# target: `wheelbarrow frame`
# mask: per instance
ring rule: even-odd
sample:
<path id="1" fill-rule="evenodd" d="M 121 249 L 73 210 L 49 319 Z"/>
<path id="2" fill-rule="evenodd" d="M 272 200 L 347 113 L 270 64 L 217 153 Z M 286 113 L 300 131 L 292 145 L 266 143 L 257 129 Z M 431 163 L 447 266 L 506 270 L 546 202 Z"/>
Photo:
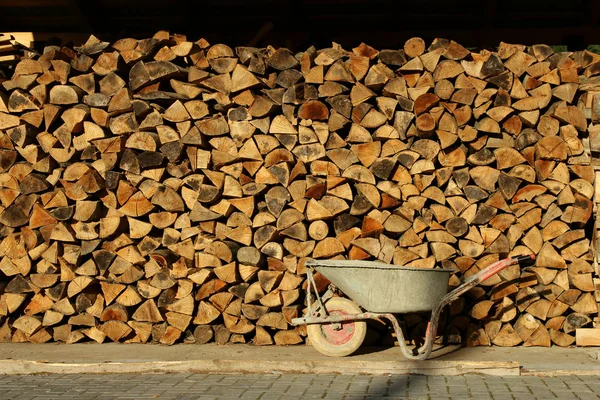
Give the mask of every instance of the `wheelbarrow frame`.
<path id="1" fill-rule="evenodd" d="M 425 360 L 430 356 L 433 348 L 433 342 L 436 336 L 440 314 L 443 308 L 457 299 L 466 292 L 509 266 L 517 264 L 528 265 L 536 259 L 534 254 L 506 258 L 494 263 L 465 280 L 462 284 L 445 295 L 431 310 L 431 317 L 427 327 L 424 343 L 420 348 L 412 348 L 407 345 L 401 327 L 396 317 L 391 313 L 371 312 L 367 311 L 359 314 L 337 315 L 330 315 L 325 306 L 326 301 L 334 295 L 330 287 L 324 295 L 320 297 L 311 267 L 322 265 L 318 260 L 310 259 L 306 261 L 307 271 L 307 312 L 305 317 L 292 319 L 292 325 L 311 324 L 333 324 L 334 329 L 342 323 L 349 321 L 360 321 L 370 319 L 386 319 L 390 322 L 396 334 L 401 352 L 408 360 Z M 314 293 L 315 301 L 311 301 Z"/>

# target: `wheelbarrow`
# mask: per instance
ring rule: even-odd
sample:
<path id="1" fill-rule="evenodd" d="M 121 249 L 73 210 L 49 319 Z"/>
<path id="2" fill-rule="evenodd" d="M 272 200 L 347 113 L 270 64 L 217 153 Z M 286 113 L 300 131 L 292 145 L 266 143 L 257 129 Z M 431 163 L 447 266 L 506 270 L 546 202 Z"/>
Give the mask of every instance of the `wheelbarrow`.
<path id="1" fill-rule="evenodd" d="M 321 353 L 328 356 L 348 356 L 359 348 L 365 337 L 367 328 L 365 319 L 382 319 L 390 321 L 396 334 L 400 349 L 406 358 L 412 360 L 425 360 L 430 356 L 435 338 L 440 314 L 442 309 L 472 288 L 511 265 L 530 265 L 535 259 L 535 255 L 531 254 L 502 259 L 466 279 L 460 286 L 448 293 L 448 281 L 453 270 L 412 268 L 369 261 L 339 260 L 307 260 L 307 312 L 304 317 L 291 319 L 292 325 L 306 324 L 308 336 L 314 348 Z M 400 325 L 394 314 L 431 311 L 431 317 L 427 327 L 424 343 L 421 347 L 409 348 L 406 344 Z M 321 297 L 318 292 L 312 269 L 319 272 L 346 295 L 350 298 L 334 297 L 334 292 L 331 287 Z"/>

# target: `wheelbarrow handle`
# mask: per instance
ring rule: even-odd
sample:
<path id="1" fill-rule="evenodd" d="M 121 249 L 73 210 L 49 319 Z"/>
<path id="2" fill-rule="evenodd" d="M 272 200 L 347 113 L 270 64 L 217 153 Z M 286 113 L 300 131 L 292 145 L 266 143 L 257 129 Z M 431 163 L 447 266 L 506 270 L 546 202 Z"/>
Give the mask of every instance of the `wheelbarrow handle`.
<path id="1" fill-rule="evenodd" d="M 467 279 L 459 286 L 444 297 L 440 303 L 442 307 L 450 303 L 475 286 L 495 275 L 510 266 L 518 264 L 522 266 L 531 265 L 535 260 L 535 254 L 529 254 L 527 255 L 521 255 L 503 259 L 492 264 Z"/>
<path id="2" fill-rule="evenodd" d="M 524 266 L 532 264 L 535 260 L 535 254 L 530 254 L 511 257 L 500 260 L 492 264 L 465 280 L 462 284 L 442 298 L 432 311 L 432 315 L 426 331 L 425 343 L 422 347 L 415 351 L 413 355 L 404 354 L 410 359 L 417 360 L 424 360 L 430 356 L 437 330 L 437 326 L 441 310 L 447 305 L 451 303 L 472 288 L 477 285 L 500 272 L 509 266 L 517 264 Z"/>

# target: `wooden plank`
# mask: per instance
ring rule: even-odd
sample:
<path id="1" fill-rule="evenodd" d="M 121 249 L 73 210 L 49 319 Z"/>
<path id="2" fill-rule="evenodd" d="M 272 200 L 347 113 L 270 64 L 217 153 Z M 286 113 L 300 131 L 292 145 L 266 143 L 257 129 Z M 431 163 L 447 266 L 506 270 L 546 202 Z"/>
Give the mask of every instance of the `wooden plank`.
<path id="1" fill-rule="evenodd" d="M 576 346 L 600 346 L 600 329 L 594 328 L 580 328 L 576 330 Z"/>
<path id="2" fill-rule="evenodd" d="M 89 34 L 77 32 L 20 32 L 16 31 L 14 32 L 5 32 L 4 35 L 8 36 L 12 36 L 14 41 L 19 43 L 27 47 L 32 47 L 36 41 L 45 41 L 51 38 L 61 38 L 63 42 L 69 42 L 71 41 L 76 44 L 86 43 L 85 42 L 89 36 Z"/>

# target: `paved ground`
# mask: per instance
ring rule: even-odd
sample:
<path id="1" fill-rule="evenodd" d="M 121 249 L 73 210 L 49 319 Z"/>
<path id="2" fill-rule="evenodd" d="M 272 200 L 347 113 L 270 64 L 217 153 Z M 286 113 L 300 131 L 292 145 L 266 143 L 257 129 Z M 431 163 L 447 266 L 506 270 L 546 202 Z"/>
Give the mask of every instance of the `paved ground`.
<path id="1" fill-rule="evenodd" d="M 281 399 L 378 399 L 382 398 L 409 399 L 555 399 L 600 399 L 600 377 L 589 376 L 585 377 L 570 376 L 547 378 L 529 376 L 499 377 L 473 375 L 444 377 L 399 375 L 387 376 L 348 375 L 214 375 L 185 373 L 181 374 L 111 375 L 36 375 L 22 376 L 16 375 L 0 377 L 0 399 L 28 400 L 73 399 L 91 400 L 112 399 L 258 399 L 262 400 Z"/>

